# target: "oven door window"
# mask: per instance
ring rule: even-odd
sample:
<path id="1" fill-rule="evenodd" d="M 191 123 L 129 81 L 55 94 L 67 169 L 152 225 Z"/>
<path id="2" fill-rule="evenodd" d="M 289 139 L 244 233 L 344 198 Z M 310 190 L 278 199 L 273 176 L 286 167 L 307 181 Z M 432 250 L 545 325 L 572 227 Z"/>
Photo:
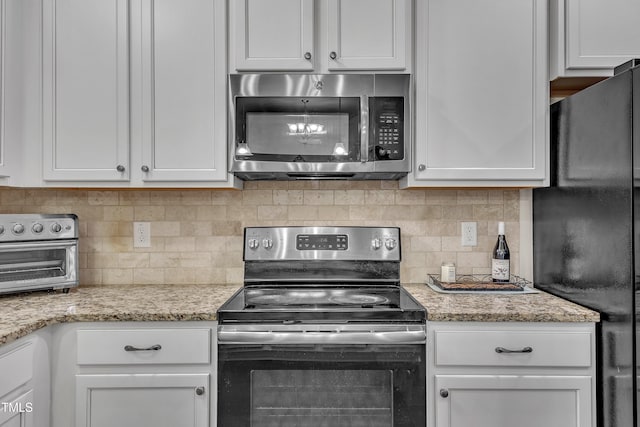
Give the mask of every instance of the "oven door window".
<path id="1" fill-rule="evenodd" d="M 356 97 L 237 97 L 236 102 L 236 158 L 261 161 L 296 162 L 359 162 L 361 157 L 360 118 L 360 98 Z"/>
<path id="2" fill-rule="evenodd" d="M 219 404 L 218 425 L 251 427 L 294 426 L 317 427 L 323 426 L 340 427 L 364 426 L 373 427 L 394 427 L 425 426 L 426 414 L 424 345 L 400 345 L 396 346 L 362 345 L 337 346 L 319 345 L 256 346 L 244 345 L 219 345 Z"/>

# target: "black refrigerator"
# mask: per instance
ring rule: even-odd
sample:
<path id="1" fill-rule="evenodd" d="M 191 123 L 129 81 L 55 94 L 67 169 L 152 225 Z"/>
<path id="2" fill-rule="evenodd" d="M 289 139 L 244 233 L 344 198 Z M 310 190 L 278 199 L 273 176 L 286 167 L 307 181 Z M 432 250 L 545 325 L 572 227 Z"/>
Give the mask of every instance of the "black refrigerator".
<path id="1" fill-rule="evenodd" d="M 556 103 L 551 106 L 551 187 L 533 189 L 533 243 L 534 281 L 536 287 L 599 312 L 602 320 L 597 327 L 597 389 L 598 427 L 640 427 L 637 414 L 638 400 L 638 346 L 636 335 L 639 308 L 637 298 L 640 261 L 640 61 L 634 60 L 617 68 L 615 75 Z"/>

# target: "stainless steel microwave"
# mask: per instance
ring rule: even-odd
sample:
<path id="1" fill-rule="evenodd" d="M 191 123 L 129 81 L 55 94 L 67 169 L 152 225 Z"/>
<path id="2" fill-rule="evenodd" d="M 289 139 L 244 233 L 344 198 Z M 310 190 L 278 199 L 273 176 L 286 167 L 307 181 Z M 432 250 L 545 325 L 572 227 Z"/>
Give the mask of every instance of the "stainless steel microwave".
<path id="1" fill-rule="evenodd" d="M 242 180 L 344 179 L 399 179 L 410 171 L 411 121 L 410 76 L 406 74 L 239 74 L 229 76 L 229 119 L 230 171 Z"/>

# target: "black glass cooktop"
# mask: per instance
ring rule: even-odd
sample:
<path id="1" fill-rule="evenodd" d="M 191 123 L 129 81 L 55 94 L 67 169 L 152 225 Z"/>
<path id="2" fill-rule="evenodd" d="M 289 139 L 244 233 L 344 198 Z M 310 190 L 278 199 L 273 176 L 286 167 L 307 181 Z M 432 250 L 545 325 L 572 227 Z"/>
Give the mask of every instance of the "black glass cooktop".
<path id="1" fill-rule="evenodd" d="M 218 319 L 220 323 L 258 323 L 271 322 L 300 323 L 311 322 L 315 323 L 328 321 L 344 323 L 357 322 L 424 322 L 426 318 L 426 311 L 409 293 L 400 286 L 390 285 L 364 286 L 325 286 L 301 285 L 303 286 L 246 286 L 239 291 L 218 310 Z"/>

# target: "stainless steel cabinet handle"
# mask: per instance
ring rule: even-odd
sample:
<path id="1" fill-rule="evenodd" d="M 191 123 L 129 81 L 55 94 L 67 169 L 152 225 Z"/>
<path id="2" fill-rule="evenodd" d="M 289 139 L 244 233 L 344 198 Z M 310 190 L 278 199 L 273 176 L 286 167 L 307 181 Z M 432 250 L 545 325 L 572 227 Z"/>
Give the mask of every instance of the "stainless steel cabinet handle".
<path id="1" fill-rule="evenodd" d="M 161 349 L 162 348 L 160 344 L 156 344 L 146 348 L 140 348 L 129 345 L 125 345 L 124 350 L 129 352 L 134 351 L 157 351 Z"/>
<path id="2" fill-rule="evenodd" d="M 335 51 L 331 51 L 329 55 L 330 59 L 335 60 L 337 57 L 337 53 Z"/>
<path id="3" fill-rule="evenodd" d="M 495 350 L 496 353 L 532 353 L 533 351 L 532 347 L 527 346 L 519 350 L 512 350 L 501 347 L 496 347 Z"/>
<path id="4" fill-rule="evenodd" d="M 195 389 L 196 395 L 198 395 L 199 396 L 204 394 L 205 392 L 205 387 L 204 387 L 200 386 L 202 387 L 198 387 Z"/>
<path id="5" fill-rule="evenodd" d="M 142 171 L 145 172 L 149 172 L 150 169 L 149 166 L 145 165 L 144 164 L 141 168 Z"/>
<path id="6" fill-rule="evenodd" d="M 426 169 L 426 165 L 422 164 L 421 163 L 418 167 L 419 172 L 420 171 L 424 171 Z"/>
<path id="7" fill-rule="evenodd" d="M 124 172 L 125 170 L 125 166 L 121 165 L 117 165 L 116 170 L 119 172 Z"/>
<path id="8" fill-rule="evenodd" d="M 313 55 L 309 52 L 307 52 L 304 54 L 304 58 L 307 60 L 311 60 L 312 56 Z"/>
<path id="9" fill-rule="evenodd" d="M 449 391 L 446 389 L 440 389 L 439 393 L 441 397 L 446 398 L 449 396 Z"/>

